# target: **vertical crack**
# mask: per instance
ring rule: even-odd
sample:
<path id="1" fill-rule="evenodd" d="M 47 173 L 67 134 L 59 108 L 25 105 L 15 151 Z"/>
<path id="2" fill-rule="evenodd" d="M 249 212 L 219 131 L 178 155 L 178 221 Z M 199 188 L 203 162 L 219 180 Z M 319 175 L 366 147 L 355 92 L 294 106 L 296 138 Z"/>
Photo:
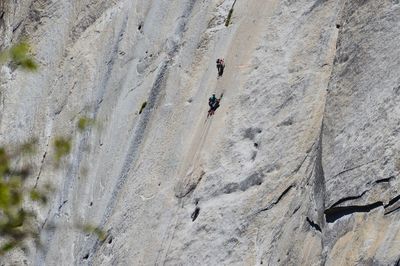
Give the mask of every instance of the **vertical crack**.
<path id="1" fill-rule="evenodd" d="M 314 185 L 314 196 L 317 209 L 318 220 L 317 221 L 321 226 L 323 229 L 324 225 L 324 221 L 325 199 L 326 190 L 325 183 L 325 179 L 323 167 L 322 162 L 322 137 L 323 127 L 324 125 L 322 121 L 321 125 L 321 129 L 317 147 L 315 164 L 314 169 L 314 174 L 315 178 Z"/>

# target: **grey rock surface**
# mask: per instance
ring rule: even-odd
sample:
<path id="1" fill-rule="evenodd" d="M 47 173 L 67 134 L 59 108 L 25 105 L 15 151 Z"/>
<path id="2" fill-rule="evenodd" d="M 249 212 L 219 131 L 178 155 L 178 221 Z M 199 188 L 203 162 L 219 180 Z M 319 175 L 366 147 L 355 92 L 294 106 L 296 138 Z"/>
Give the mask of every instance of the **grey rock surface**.
<path id="1" fill-rule="evenodd" d="M 39 140 L 39 154 L 35 160 L 37 177 L 31 184 L 51 183 L 57 188 L 49 207 L 36 207 L 44 249 L 18 250 L 0 260 L 5 265 L 351 265 L 397 265 L 400 259 L 399 191 L 400 151 L 399 143 L 400 109 L 397 103 L 400 96 L 400 3 L 396 0 L 256 0 L 236 1 L 230 26 L 223 25 L 234 0 L 190 0 L 184 1 L 148 0 L 36 0 L 16 1 L 0 1 L 0 48 L 4 49 L 27 36 L 41 68 L 38 73 L 25 73 L 4 64 L 0 70 L 0 144 L 15 143 L 34 137 Z M 72 152 L 63 163 L 61 172 L 55 171 L 50 162 L 51 144 L 57 136 L 74 136 Z M 71 229 L 70 224 L 97 224 L 107 231 L 107 239 L 102 243 L 94 236 Z M 212 117 L 207 118 L 208 98 L 212 93 L 223 96 L 220 107 Z M 82 115 L 95 119 L 98 126 L 84 132 L 77 132 L 76 123 Z M 225 57 L 226 66 L 224 75 L 218 79 L 214 60 Z M 146 107 L 138 113 L 145 101 Z"/>

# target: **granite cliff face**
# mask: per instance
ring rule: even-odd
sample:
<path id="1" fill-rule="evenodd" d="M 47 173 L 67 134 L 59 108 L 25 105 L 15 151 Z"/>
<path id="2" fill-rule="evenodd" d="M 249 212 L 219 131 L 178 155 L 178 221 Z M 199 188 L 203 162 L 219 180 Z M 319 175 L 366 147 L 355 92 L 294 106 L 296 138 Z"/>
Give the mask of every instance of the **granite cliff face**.
<path id="1" fill-rule="evenodd" d="M 35 160 L 37 175 L 33 185 L 51 181 L 57 190 L 49 207 L 38 210 L 44 250 L 16 251 L 1 260 L 3 264 L 58 265 L 398 265 L 400 260 L 400 193 L 399 189 L 400 153 L 400 77 L 400 4 L 398 0 L 268 0 L 237 0 L 229 28 L 223 25 L 234 0 L 113 0 L 30 0 L 20 1 L 2 0 L 0 4 L 0 47 L 4 49 L 28 36 L 41 70 L 34 74 L 21 72 L 6 65 L 0 68 L 0 143 L 13 143 L 33 137 L 39 139 L 39 154 Z M 59 135 L 74 136 L 73 151 L 63 163 L 61 172 L 52 169 L 47 154 L 51 154 L 50 143 Z M 74 223 L 98 224 L 108 232 L 105 242 L 62 225 Z M 99 126 L 83 133 L 76 132 L 76 124 L 80 116 L 93 117 Z M 223 96 L 221 106 L 213 117 L 207 119 L 208 97 L 213 93 Z M 215 59 L 219 57 L 225 58 L 226 68 L 222 78 L 217 79 Z M 61 225 L 54 229 L 49 224 Z M 138 113 L 145 101 L 146 107 Z"/>

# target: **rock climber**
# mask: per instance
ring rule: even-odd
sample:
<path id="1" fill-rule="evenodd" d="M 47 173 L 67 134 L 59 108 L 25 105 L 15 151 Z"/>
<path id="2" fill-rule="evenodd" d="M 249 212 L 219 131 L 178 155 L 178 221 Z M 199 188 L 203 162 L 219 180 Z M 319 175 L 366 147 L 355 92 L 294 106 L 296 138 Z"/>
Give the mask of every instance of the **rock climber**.
<path id="1" fill-rule="evenodd" d="M 224 59 L 220 59 L 218 58 L 216 62 L 217 66 L 218 73 L 218 77 L 220 77 L 224 74 L 223 73 L 225 66 Z"/>
<path id="2" fill-rule="evenodd" d="M 214 115 L 215 112 L 218 107 L 219 109 L 220 103 L 220 99 L 215 98 L 215 100 L 211 105 L 209 101 L 210 108 L 208 112 L 208 117 Z M 214 94 L 213 96 L 215 96 Z"/>
<path id="3" fill-rule="evenodd" d="M 209 98 L 209 105 L 211 109 L 212 107 L 215 103 L 217 99 L 214 93 L 212 96 L 212 97 Z"/>

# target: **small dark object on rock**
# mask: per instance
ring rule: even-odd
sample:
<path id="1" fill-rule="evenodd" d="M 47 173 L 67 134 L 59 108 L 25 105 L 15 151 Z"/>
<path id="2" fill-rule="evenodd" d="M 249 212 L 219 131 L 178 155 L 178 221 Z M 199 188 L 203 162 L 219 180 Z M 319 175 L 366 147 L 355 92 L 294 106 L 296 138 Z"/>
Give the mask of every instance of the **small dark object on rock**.
<path id="1" fill-rule="evenodd" d="M 191 216 L 192 220 L 193 223 L 197 218 L 199 214 L 200 208 L 198 207 L 197 206 Z"/>
<path id="2" fill-rule="evenodd" d="M 140 115 L 142 113 L 147 104 L 147 101 L 146 101 L 142 103 L 139 113 Z"/>

